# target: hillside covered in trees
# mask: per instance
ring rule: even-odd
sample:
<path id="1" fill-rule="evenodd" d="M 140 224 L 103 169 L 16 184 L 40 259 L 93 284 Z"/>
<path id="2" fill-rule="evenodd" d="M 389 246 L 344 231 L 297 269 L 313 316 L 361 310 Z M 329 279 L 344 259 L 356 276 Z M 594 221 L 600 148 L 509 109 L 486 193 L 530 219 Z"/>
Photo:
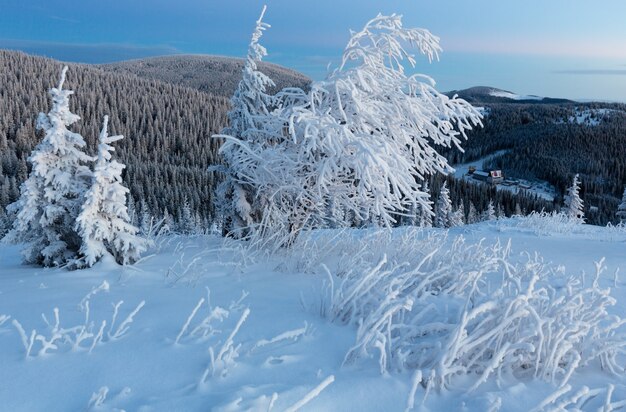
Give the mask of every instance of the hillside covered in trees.
<path id="1" fill-rule="evenodd" d="M 110 116 L 109 130 L 126 137 L 119 145 L 116 155 L 127 167 L 124 177 L 125 183 L 130 189 L 137 209 L 141 209 L 141 200 L 145 201 L 147 208 L 156 214 L 167 209 L 175 217 L 183 212 L 183 206 L 187 201 L 191 209 L 206 217 L 211 213 L 213 178 L 205 169 L 217 161 L 218 142 L 210 136 L 223 128 L 229 103 L 226 98 L 154 80 L 143 79 L 129 75 L 109 73 L 88 65 L 70 64 L 66 85 L 76 92 L 71 101 L 71 110 L 82 118 L 72 129 L 84 135 L 90 153 L 95 153 L 96 142 L 104 113 Z M 0 51 L 0 191 L 0 204 L 2 208 L 17 198 L 20 184 L 27 175 L 27 157 L 42 137 L 34 128 L 38 112 L 48 112 L 50 103 L 47 91 L 56 83 L 61 64 L 53 60 L 11 51 Z"/>
<path id="2" fill-rule="evenodd" d="M 468 133 L 468 140 L 463 144 L 464 152 L 449 149 L 446 156 L 454 163 L 468 163 L 499 151 L 504 151 L 481 167 L 502 169 L 506 176 L 535 180 L 547 181 L 555 187 L 562 196 L 576 173 L 580 175 L 582 197 L 586 205 L 586 218 L 589 223 L 602 224 L 616 221 L 615 213 L 626 182 L 626 127 L 626 105 L 615 103 L 584 103 L 565 101 L 554 103 L 555 99 L 547 99 L 536 101 L 520 101 L 493 96 L 483 92 L 484 88 L 474 88 L 455 92 L 475 105 L 485 107 L 484 127 L 474 129 Z M 597 211 L 588 209 L 591 205 L 597 207 Z M 556 199 L 557 204 L 563 199 Z"/>
<path id="3" fill-rule="evenodd" d="M 99 65 L 101 69 L 115 73 L 130 74 L 143 78 L 159 80 L 169 83 L 190 87 L 219 96 L 231 97 L 240 80 L 245 60 L 231 57 L 204 55 L 175 55 L 125 61 L 114 63 Z M 276 87 L 270 87 L 269 92 L 273 93 L 287 87 L 293 87 L 306 88 L 310 82 L 309 78 L 293 70 L 270 63 L 260 62 L 259 69 L 274 81 Z"/>
<path id="4" fill-rule="evenodd" d="M 91 153 L 95 153 L 95 143 L 103 114 L 109 114 L 111 132 L 127 136 L 120 144 L 116 156 L 127 165 L 123 180 L 131 190 L 133 202 L 129 207 L 138 214 L 143 209 L 153 215 L 160 216 L 167 211 L 177 221 L 186 214 L 204 225 L 214 215 L 212 199 L 216 176 L 206 172 L 207 167 L 220 161 L 217 153 L 220 142 L 210 137 L 226 126 L 230 95 L 241 75 L 242 60 L 208 56 L 172 56 L 131 61 L 99 66 L 71 64 L 66 85 L 76 91 L 70 106 L 81 118 L 74 129 L 85 137 Z M 478 93 L 465 94 L 460 90 L 459 94 L 475 105 L 487 107 L 484 128 L 473 129 L 463 146 L 465 153 L 452 149 L 445 154 L 452 163 L 468 162 L 502 149 L 509 151 L 486 166 L 501 167 L 508 175 L 548 181 L 563 192 L 575 173 L 580 173 L 582 184 L 581 194 L 587 205 L 599 206 L 599 213 L 586 213 L 590 223 L 604 223 L 613 220 L 624 181 L 624 165 L 618 160 L 626 157 L 618 154 L 624 152 L 623 137 L 618 133 L 625 123 L 624 104 L 582 104 L 566 101 L 520 102 Z M 12 51 L 0 51 L 0 210 L 17 199 L 20 185 L 28 173 L 27 156 L 42 137 L 34 130 L 37 112 L 46 112 L 50 107 L 47 92 L 57 78 L 60 62 Z M 554 210 L 561 199 L 554 204 L 530 195 L 512 195 L 485 185 L 478 185 L 447 178 L 455 207 L 463 204 L 467 216 L 472 203 L 481 212 L 492 199 L 501 212 L 511 216 L 516 210 Z M 290 86 L 307 88 L 309 79 L 291 70 L 264 63 L 259 67 L 276 82 L 278 88 Z M 581 124 L 568 120 L 585 110 L 595 110 L 596 115 Z M 443 178 L 435 175 L 430 182 L 433 200 L 436 201 Z"/>

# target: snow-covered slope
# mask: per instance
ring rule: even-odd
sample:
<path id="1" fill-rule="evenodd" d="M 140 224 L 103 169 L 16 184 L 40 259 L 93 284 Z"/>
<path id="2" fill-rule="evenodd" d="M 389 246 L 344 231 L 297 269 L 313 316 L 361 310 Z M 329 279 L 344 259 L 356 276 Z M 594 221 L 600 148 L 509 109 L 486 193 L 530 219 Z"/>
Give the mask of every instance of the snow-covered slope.
<path id="1" fill-rule="evenodd" d="M 348 262 L 354 251 L 331 247 L 321 254 L 319 244 L 339 245 L 337 232 L 320 232 L 314 247 L 267 259 L 250 255 L 237 243 L 225 243 L 218 237 L 173 237 L 160 240 L 152 254 L 133 267 L 121 267 L 107 260 L 88 270 L 71 272 L 20 265 L 17 247 L 0 245 L 0 404 L 5 411 L 55 410 L 202 411 L 271 410 L 282 411 L 294 406 L 311 411 L 402 411 L 412 404 L 414 410 L 431 411 L 448 410 L 481 411 L 492 410 L 529 411 L 559 389 L 559 380 L 552 383 L 530 377 L 492 376 L 472 393 L 466 391 L 479 377 L 475 375 L 455 377 L 444 391 L 427 390 L 421 385 L 413 386 L 415 374 L 406 371 L 380 374 L 377 354 L 342 367 L 343 359 L 355 342 L 356 327 L 329 322 L 324 303 L 328 277 L 311 268 L 320 266 L 320 257 L 331 270 Z M 615 268 L 626 267 L 626 231 L 589 226 L 568 227 L 556 232 L 518 218 L 451 229 L 444 241 L 451 246 L 461 234 L 468 245 L 482 241 L 487 246 L 510 239 L 513 259 L 523 259 L 522 251 L 540 252 L 545 261 L 564 266 L 563 271 L 595 273 L 594 262 L 604 257 L 607 269 L 598 280 L 601 287 L 610 287 L 617 303 L 610 310 L 623 318 L 626 314 L 626 283 L 614 275 Z M 626 380 L 590 365 L 577 370 L 570 380 L 571 390 L 544 409 L 548 410 L 585 386 L 598 392 L 581 409 L 593 411 L 604 404 L 609 385 L 613 385 L 612 402 L 626 399 Z M 398 242 L 444 234 L 439 228 L 420 232 L 402 228 L 394 231 L 395 253 L 407 253 Z M 367 231 L 353 231 L 355 251 Z M 59 336 L 46 351 L 41 345 L 55 336 Z"/>
<path id="2" fill-rule="evenodd" d="M 490 93 L 491 96 L 497 97 L 501 97 L 510 99 L 515 100 L 541 100 L 544 98 L 539 96 L 531 95 L 521 95 L 517 94 L 507 91 L 497 89 L 493 89 Z"/>

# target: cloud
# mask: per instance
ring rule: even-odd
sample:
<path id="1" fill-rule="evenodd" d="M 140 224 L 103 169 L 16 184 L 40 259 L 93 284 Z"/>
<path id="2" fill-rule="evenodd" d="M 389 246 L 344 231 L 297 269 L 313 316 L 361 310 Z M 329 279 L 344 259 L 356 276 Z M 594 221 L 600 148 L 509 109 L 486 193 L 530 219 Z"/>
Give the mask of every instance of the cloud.
<path id="1" fill-rule="evenodd" d="M 8 39 L 0 39 L 0 48 L 19 50 L 30 54 L 34 54 L 49 57 L 63 61 L 83 63 L 105 63 L 125 60 L 164 55 L 179 54 L 180 52 L 177 48 L 166 45 L 140 45 L 116 43 L 97 43 L 91 44 L 52 42 L 33 41 Z"/>
<path id="2" fill-rule="evenodd" d="M 51 19 L 60 21 L 68 23 L 75 24 L 80 23 L 80 21 L 78 20 L 73 19 L 64 17 L 56 16 L 57 15 L 52 15 L 48 17 L 52 18 Z"/>
<path id="3" fill-rule="evenodd" d="M 498 37 L 490 36 L 449 36 L 441 41 L 444 51 L 497 54 L 504 55 L 527 55 L 557 57 L 600 58 L 622 59 L 626 58 L 626 50 L 620 42 L 622 40 L 607 40 L 600 43 L 589 39 L 583 40 L 563 38 L 542 38 L 535 36 L 515 37 L 504 35 Z"/>
<path id="4" fill-rule="evenodd" d="M 552 72 L 558 74 L 581 75 L 600 75 L 604 76 L 609 75 L 626 75 L 626 69 L 573 69 L 571 70 L 561 70 Z"/>

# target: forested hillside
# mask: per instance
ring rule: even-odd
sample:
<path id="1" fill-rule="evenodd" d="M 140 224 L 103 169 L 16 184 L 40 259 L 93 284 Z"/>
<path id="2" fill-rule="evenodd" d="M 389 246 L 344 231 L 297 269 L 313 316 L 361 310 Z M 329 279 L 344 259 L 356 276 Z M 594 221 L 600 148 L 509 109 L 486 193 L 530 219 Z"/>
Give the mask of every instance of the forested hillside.
<path id="1" fill-rule="evenodd" d="M 208 166 L 218 161 L 219 142 L 209 137 L 225 127 L 229 101 L 228 96 L 240 78 L 241 60 L 206 56 L 174 56 L 133 61 L 99 67 L 87 65 L 70 64 L 67 86 L 76 92 L 71 101 L 72 110 L 82 117 L 74 129 L 85 137 L 91 154 L 95 152 L 95 141 L 104 114 L 109 114 L 111 132 L 127 136 L 120 143 L 116 156 L 127 166 L 124 176 L 125 183 L 131 190 L 134 210 L 141 211 L 143 199 L 148 212 L 159 217 L 167 210 L 177 221 L 186 212 L 203 224 L 213 216 L 212 196 L 215 176 L 205 172 Z M 499 97 L 482 104 L 480 95 L 467 96 L 474 104 L 488 107 L 483 129 L 476 129 L 464 143 L 465 153 L 454 150 L 446 154 L 453 163 L 472 161 L 499 150 L 508 149 L 508 153 L 493 161 L 509 175 L 547 180 L 563 191 L 575 173 L 581 173 L 583 197 L 588 205 L 600 206 L 599 213 L 587 215 L 591 223 L 605 223 L 613 218 L 626 176 L 624 164 L 624 136 L 619 134 L 626 122 L 625 105 L 510 102 Z M 48 90 L 57 80 L 60 62 L 12 51 L 0 51 L 0 210 L 17 198 L 20 184 L 28 173 L 27 156 L 42 137 L 34 130 L 37 112 L 49 110 Z M 471 203 L 481 212 L 491 199 L 509 216 L 517 210 L 554 209 L 553 204 L 529 195 L 511 195 L 488 186 L 465 183 L 449 178 L 448 182 L 455 207 L 462 202 L 467 215 Z M 273 65 L 261 65 L 280 87 L 292 86 L 307 87 L 309 80 L 296 72 Z M 588 119 L 594 126 L 569 121 L 578 111 L 610 108 L 609 112 Z M 436 176 L 431 179 L 432 196 L 436 201 L 443 178 Z"/>
<path id="2" fill-rule="evenodd" d="M 225 126 L 230 96 L 241 76 L 242 60 L 207 56 L 171 56 L 99 66 L 71 64 L 66 85 L 76 93 L 71 100 L 71 109 L 81 117 L 74 130 L 82 134 L 89 145 L 89 153 L 95 153 L 95 142 L 104 114 L 109 114 L 111 132 L 127 136 L 119 145 L 117 157 L 128 166 L 123 178 L 130 189 L 137 211 L 141 211 L 143 199 L 150 214 L 160 216 L 167 210 L 176 220 L 189 210 L 194 219 L 204 221 L 212 217 L 212 195 L 215 176 L 206 172 L 208 166 L 215 163 L 220 142 L 210 137 Z M 61 64 L 54 60 L 27 55 L 21 52 L 0 50 L 0 215 L 6 206 L 18 198 L 20 184 L 28 173 L 27 157 L 42 136 L 35 131 L 35 122 L 38 112 L 48 112 L 50 102 L 47 92 L 57 81 Z M 306 87 L 310 79 L 298 73 L 272 64 L 265 64 L 261 67 L 274 79 L 278 88 L 291 86 Z"/>
<path id="3" fill-rule="evenodd" d="M 473 105 L 485 107 L 484 128 L 471 131 L 467 142 L 463 145 L 465 153 L 450 149 L 446 156 L 454 163 L 464 163 L 479 159 L 497 151 L 506 150 L 502 155 L 494 158 L 484 166 L 502 169 L 506 176 L 529 179 L 545 180 L 555 186 L 562 196 L 576 173 L 580 174 L 582 196 L 588 213 L 590 205 L 598 207 L 598 211 L 585 214 L 589 223 L 602 224 L 615 220 L 615 214 L 626 180 L 626 105 L 614 103 L 581 103 L 565 101 L 561 103 L 517 101 L 491 97 L 474 93 L 467 94 L 461 91 L 459 95 L 472 101 Z"/>
<path id="4" fill-rule="evenodd" d="M 174 55 L 118 62 L 97 66 L 104 70 L 116 73 L 130 74 L 149 79 L 161 80 L 169 83 L 186 86 L 216 95 L 228 97 L 232 96 L 241 77 L 244 60 L 230 57 L 203 55 Z M 310 82 L 309 78 L 295 71 L 269 63 L 259 62 L 259 69 L 274 81 L 275 87 L 269 89 L 270 93 L 292 86 L 306 88 Z"/>
<path id="5" fill-rule="evenodd" d="M 219 143 L 210 137 L 225 125 L 225 114 L 229 105 L 226 98 L 158 81 L 142 79 L 130 75 L 109 73 L 88 65 L 70 64 L 66 86 L 76 92 L 70 101 L 72 110 L 82 118 L 73 130 L 82 134 L 87 142 L 89 153 L 95 153 L 95 142 L 105 114 L 110 115 L 110 130 L 116 134 L 123 134 L 126 138 L 120 142 L 116 156 L 127 165 L 124 179 L 140 209 L 140 199 L 157 215 L 167 209 L 175 216 L 181 214 L 185 201 L 202 216 L 208 217 L 211 211 L 213 177 L 205 171 L 207 166 L 215 162 Z M 27 175 L 27 156 L 42 137 L 35 131 L 35 122 L 38 112 L 48 112 L 50 103 L 47 92 L 58 80 L 61 64 L 53 60 L 11 51 L 0 51 L 0 206 L 5 206 L 16 199 L 19 192 L 19 185 Z"/>

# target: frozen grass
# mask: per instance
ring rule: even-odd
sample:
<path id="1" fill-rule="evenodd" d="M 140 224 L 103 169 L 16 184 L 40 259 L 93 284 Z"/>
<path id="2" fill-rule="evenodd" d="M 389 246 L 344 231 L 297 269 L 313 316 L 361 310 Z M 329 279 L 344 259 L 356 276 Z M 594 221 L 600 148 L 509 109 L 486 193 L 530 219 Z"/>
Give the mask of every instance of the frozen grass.
<path id="1" fill-rule="evenodd" d="M 209 406 L 216 411 L 253 410 L 425 410 L 511 411 L 617 410 L 626 398 L 621 318 L 626 311 L 624 282 L 614 275 L 616 267 L 626 265 L 620 228 L 576 227 L 574 233 L 544 237 L 510 219 L 449 230 L 401 228 L 390 232 L 373 230 L 328 230 L 303 233 L 290 250 L 269 255 L 258 249 L 249 254 L 246 243 L 199 236 L 173 236 L 156 239 L 151 256 L 129 269 L 102 262 L 78 276 L 66 272 L 23 267 L 7 248 L 0 255 L 7 270 L 0 278 L 0 364 L 0 402 L 10 410 L 41 410 L 52 400 L 63 410 L 204 410 Z M 67 340 L 58 337 L 42 356 L 37 356 L 43 347 L 37 335 L 50 342 L 55 330 L 72 329 L 68 325 L 80 326 Z M 541 254 L 511 252 L 535 247 Z M 12 321 L 17 319 L 23 330 L 22 338 Z M 503 233 L 512 243 L 496 241 Z M 32 341 L 28 359 L 23 358 Z"/>
<path id="2" fill-rule="evenodd" d="M 145 301 L 141 301 L 126 317 L 118 326 L 116 323 L 123 301 L 113 304 L 113 312 L 108 331 L 105 335 L 106 321 L 97 322 L 91 319 L 90 299 L 100 292 L 109 290 L 109 283 L 105 281 L 98 287 L 94 288 L 80 301 L 79 308 L 84 314 L 84 320 L 82 324 L 65 328 L 61 325 L 60 312 L 58 307 L 53 308 L 53 322 L 49 321 L 45 313 L 40 314 L 46 326 L 46 332 L 39 332 L 33 328 L 29 334 L 17 319 L 13 319 L 12 323 L 20 337 L 25 353 L 25 357 L 40 356 L 59 351 L 64 347 L 76 351 L 87 348 L 90 354 L 97 345 L 122 338 L 129 330 L 135 316 L 145 306 Z M 0 317 L 0 324 L 3 323 Z"/>
<path id="3" fill-rule="evenodd" d="M 577 370 L 594 363 L 607 372 L 618 375 L 624 372 L 618 360 L 626 345 L 623 325 L 626 321 L 608 311 L 616 303 L 609 288 L 600 288 L 598 281 L 604 269 L 603 262 L 597 262 L 592 275 L 565 273 L 561 267 L 546 264 L 538 254 L 528 254 L 520 261 L 510 256 L 510 244 L 468 243 L 463 237 L 447 240 L 444 234 L 426 235 L 409 229 L 399 238 L 385 232 L 374 232 L 356 240 L 349 232 L 334 236 L 332 252 L 322 247 L 313 255 L 308 247 L 306 268 L 320 262 L 328 282 L 319 312 L 334 322 L 356 325 L 356 342 L 345 356 L 344 364 L 351 364 L 361 359 L 376 358 L 381 373 L 420 370 L 423 386 L 437 388 L 449 387 L 458 375 L 477 377 L 467 390 L 473 391 L 492 377 L 499 383 L 502 376 L 514 376 L 518 379 L 540 379 L 564 387 Z M 313 243 L 323 245 L 325 240 L 320 238 Z M 294 257 L 295 262 L 304 263 L 300 257 Z"/>

